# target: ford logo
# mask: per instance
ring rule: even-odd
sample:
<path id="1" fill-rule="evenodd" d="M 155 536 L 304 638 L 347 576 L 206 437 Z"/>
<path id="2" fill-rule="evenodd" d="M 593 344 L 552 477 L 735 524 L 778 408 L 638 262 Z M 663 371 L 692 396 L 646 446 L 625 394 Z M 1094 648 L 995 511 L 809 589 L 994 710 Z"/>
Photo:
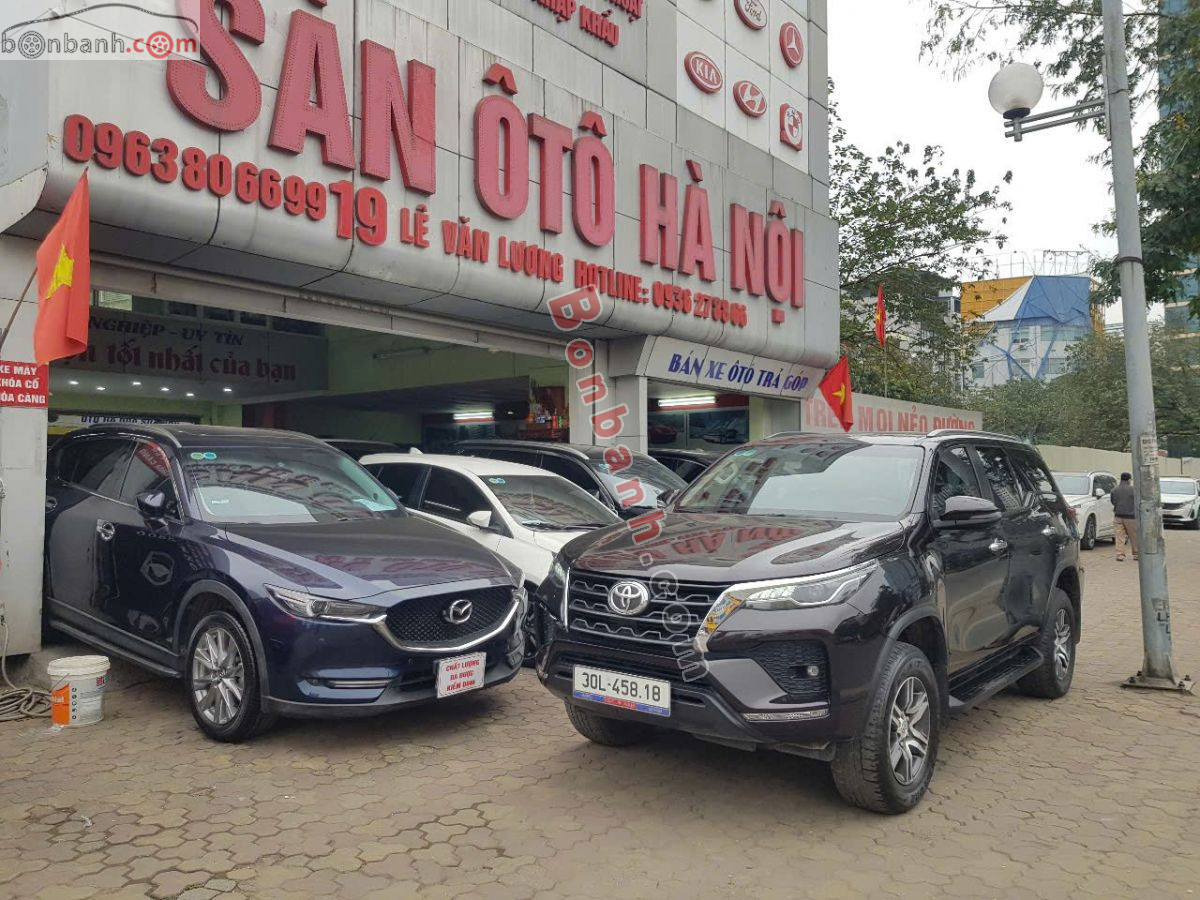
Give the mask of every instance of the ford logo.
<path id="1" fill-rule="evenodd" d="M 455 625 L 463 625 L 470 619 L 473 611 L 473 605 L 471 601 L 464 598 L 460 598 L 449 604 L 443 611 L 442 616 L 449 623 Z"/>
<path id="2" fill-rule="evenodd" d="M 628 581 L 621 581 L 614 584 L 609 590 L 607 597 L 607 604 L 612 611 L 621 615 L 634 616 L 644 612 L 650 605 L 650 596 L 648 588 L 640 582 Z"/>
<path id="3" fill-rule="evenodd" d="M 723 82 L 722 73 L 714 61 L 704 54 L 698 51 L 692 51 L 685 56 L 684 63 L 685 70 L 692 81 L 697 87 L 706 93 L 715 93 L 721 89 Z"/>
<path id="4" fill-rule="evenodd" d="M 735 101 L 739 108 L 747 115 L 754 118 L 761 117 L 767 109 L 767 102 L 765 96 L 759 87 L 749 80 L 741 80 L 734 84 L 732 90 Z"/>
<path id="5" fill-rule="evenodd" d="M 765 5 L 761 0 L 735 0 L 735 8 L 739 17 L 745 25 L 754 30 L 760 30 L 766 27 L 767 21 L 767 13 Z"/>

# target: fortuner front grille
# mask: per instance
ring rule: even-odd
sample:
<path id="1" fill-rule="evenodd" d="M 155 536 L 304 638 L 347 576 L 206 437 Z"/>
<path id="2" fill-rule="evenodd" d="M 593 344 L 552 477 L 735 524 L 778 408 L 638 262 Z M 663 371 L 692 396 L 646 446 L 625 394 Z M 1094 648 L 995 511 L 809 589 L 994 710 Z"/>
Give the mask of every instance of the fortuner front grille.
<path id="1" fill-rule="evenodd" d="M 570 632 L 606 643 L 653 654 L 674 655 L 672 648 L 680 644 L 689 644 L 705 615 L 727 585 L 677 582 L 674 594 L 656 593 L 655 586 L 645 579 L 636 579 L 581 571 L 571 572 L 568 599 L 568 625 Z M 608 604 L 608 590 L 618 581 L 638 581 L 650 588 L 651 600 L 649 608 L 634 617 L 612 611 Z"/>

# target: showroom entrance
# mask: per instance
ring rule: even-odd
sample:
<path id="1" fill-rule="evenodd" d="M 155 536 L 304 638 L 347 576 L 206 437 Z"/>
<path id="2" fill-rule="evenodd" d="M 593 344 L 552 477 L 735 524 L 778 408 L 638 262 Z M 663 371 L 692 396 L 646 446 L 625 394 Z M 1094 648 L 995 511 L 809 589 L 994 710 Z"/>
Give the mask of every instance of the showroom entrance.
<path id="1" fill-rule="evenodd" d="M 489 344 L 485 333 L 476 331 L 481 345 L 465 346 L 418 336 L 379 332 L 291 317 L 105 290 L 93 291 L 90 344 L 87 353 L 51 365 L 51 399 L 47 428 L 50 441 L 78 427 L 101 422 L 177 422 L 286 429 L 339 440 L 380 442 L 404 449 L 415 446 L 434 452 L 448 450 L 455 441 L 473 436 L 565 441 L 569 431 L 566 392 L 567 367 L 563 359 L 508 351 L 502 334 Z"/>

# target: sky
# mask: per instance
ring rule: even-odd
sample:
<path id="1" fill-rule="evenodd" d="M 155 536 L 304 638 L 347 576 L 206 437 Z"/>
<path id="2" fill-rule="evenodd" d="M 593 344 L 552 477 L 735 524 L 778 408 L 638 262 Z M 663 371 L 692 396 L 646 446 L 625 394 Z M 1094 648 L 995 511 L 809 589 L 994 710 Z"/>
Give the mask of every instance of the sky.
<path id="1" fill-rule="evenodd" d="M 1003 120 L 988 104 L 987 87 L 998 66 L 984 62 L 957 81 L 947 70 L 919 56 L 929 5 L 925 0 L 829 0 L 830 74 L 835 83 L 834 97 L 850 139 L 866 152 L 877 153 L 899 138 L 918 148 L 930 143 L 945 147 L 947 167 L 974 168 L 981 185 L 997 184 L 1008 169 L 1013 172 L 1012 184 L 1004 187 L 1003 196 L 1013 204 L 1007 224 L 991 223 L 1010 238 L 998 257 L 1001 275 L 1034 274 L 1021 266 L 1024 259 L 1042 265 L 1042 251 L 1086 249 L 1099 254 L 1115 255 L 1115 239 L 1094 233 L 1093 226 L 1112 215 L 1111 180 L 1107 169 L 1090 160 L 1105 146 L 1102 136 L 1066 126 L 1029 135 L 1019 144 L 1004 136 Z M 1048 89 L 1036 111 L 1042 112 L 1070 103 L 1052 97 Z M 1120 321 L 1119 311 L 1110 310 L 1109 321 Z"/>

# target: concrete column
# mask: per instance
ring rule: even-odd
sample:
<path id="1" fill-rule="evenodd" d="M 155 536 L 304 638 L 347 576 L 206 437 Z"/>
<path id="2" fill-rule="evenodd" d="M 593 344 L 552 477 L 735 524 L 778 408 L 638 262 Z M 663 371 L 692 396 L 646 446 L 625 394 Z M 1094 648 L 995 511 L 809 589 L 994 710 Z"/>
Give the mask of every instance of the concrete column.
<path id="1" fill-rule="evenodd" d="M 800 431 L 802 422 L 802 405 L 799 401 L 757 397 L 751 396 L 749 408 L 749 434 L 751 440 L 757 440 L 779 432 L 790 431 Z"/>
<path id="2" fill-rule="evenodd" d="M 43 409 L 0 408 L 0 610 L 8 627 L 8 655 L 31 653 L 39 649 L 45 507 L 47 410 Z M 0 329 L 7 321 L 19 293 L 34 267 L 35 243 L 3 236 L 0 240 Z M 35 285 L 17 314 L 13 327 L 0 352 L 0 359 L 24 362 L 33 361 L 32 333 L 37 311 Z"/>
<path id="3" fill-rule="evenodd" d="M 648 445 L 648 412 L 647 377 L 629 374 L 641 350 L 644 338 L 636 341 L 595 341 L 592 364 L 584 368 L 572 368 L 568 374 L 569 382 L 567 387 L 570 419 L 570 442 L 581 444 L 611 446 L 622 444 L 632 450 L 645 452 Z M 624 404 L 628 409 L 620 434 L 610 438 L 602 438 L 595 434 L 592 417 Z M 585 403 L 577 386 L 579 381 L 597 375 L 602 377 L 607 392 L 591 404 Z"/>

